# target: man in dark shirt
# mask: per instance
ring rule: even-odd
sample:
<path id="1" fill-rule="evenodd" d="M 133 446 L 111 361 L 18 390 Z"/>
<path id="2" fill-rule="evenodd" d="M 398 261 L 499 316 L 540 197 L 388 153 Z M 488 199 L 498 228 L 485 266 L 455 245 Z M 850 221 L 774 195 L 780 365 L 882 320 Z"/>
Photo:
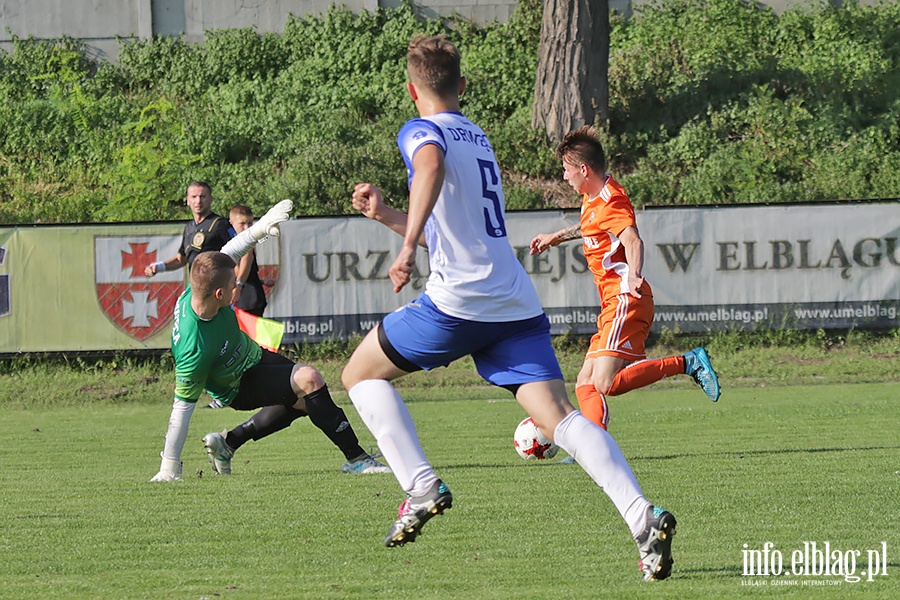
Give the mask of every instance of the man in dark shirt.
<path id="1" fill-rule="evenodd" d="M 182 244 L 176 256 L 167 260 L 153 263 L 146 267 L 145 272 L 146 277 L 152 277 L 159 272 L 172 270 L 192 264 L 197 255 L 206 251 L 219 251 L 231 238 L 230 227 L 228 220 L 212 212 L 211 207 L 213 199 L 210 185 L 204 181 L 192 181 L 187 188 L 186 203 L 190 208 L 193 214 L 193 219 L 187 223 L 184 230 Z"/>

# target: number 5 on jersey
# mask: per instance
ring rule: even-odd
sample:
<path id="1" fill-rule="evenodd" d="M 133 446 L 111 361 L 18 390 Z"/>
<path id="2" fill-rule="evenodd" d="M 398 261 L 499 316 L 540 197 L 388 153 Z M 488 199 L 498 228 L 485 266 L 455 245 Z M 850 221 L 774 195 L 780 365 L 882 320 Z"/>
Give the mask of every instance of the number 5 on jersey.
<path id="1" fill-rule="evenodd" d="M 482 193 L 484 198 L 492 202 L 493 210 L 493 218 L 488 207 L 484 207 L 483 214 L 484 212 L 486 232 L 490 237 L 497 238 L 507 237 L 507 234 L 500 198 L 498 194 L 495 190 L 499 188 L 499 176 L 496 170 L 496 165 L 494 162 L 481 159 L 477 159 L 481 176 L 482 188 Z"/>

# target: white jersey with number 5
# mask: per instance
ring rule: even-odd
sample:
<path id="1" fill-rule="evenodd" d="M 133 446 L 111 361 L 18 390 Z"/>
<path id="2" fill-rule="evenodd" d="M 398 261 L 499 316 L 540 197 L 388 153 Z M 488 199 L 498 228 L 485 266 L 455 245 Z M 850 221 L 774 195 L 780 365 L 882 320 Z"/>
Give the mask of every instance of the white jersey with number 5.
<path id="1" fill-rule="evenodd" d="M 458 112 L 445 112 L 409 120 L 398 134 L 398 144 L 407 167 L 410 183 L 413 175 L 412 159 L 418 149 L 427 144 L 435 144 L 443 151 L 445 164 L 444 182 L 433 211 L 425 226 L 425 234 L 429 255 L 430 274 L 424 290 L 441 311 L 455 317 L 473 321 L 498 322 L 522 320 L 539 315 L 544 311 L 533 285 L 508 241 L 505 220 L 504 194 L 501 186 L 500 171 L 491 145 L 483 131 Z"/>

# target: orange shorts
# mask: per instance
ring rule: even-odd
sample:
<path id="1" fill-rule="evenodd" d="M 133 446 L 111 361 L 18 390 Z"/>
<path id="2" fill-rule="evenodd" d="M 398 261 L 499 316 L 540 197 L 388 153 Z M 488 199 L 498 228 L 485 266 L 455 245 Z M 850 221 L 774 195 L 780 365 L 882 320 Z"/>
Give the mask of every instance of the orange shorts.
<path id="1" fill-rule="evenodd" d="M 585 358 L 595 358 L 599 356 L 614 356 L 630 361 L 646 359 L 645 344 L 654 316 L 654 302 L 651 294 L 645 291 L 641 298 L 636 298 L 627 293 L 618 295 L 603 302 L 601 306 L 601 313 L 598 319 L 598 333 L 592 336 L 590 346 Z"/>

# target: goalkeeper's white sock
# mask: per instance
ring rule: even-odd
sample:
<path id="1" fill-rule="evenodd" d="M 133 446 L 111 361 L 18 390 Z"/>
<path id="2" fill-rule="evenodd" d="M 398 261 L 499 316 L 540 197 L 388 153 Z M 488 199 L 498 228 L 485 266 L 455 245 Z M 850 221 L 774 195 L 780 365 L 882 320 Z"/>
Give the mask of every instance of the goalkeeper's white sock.
<path id="1" fill-rule="evenodd" d="M 556 428 L 554 435 L 555 442 L 573 457 L 577 462 L 610 498 L 628 525 L 633 536 L 640 534 L 644 527 L 646 507 L 651 504 L 644 496 L 627 460 L 610 434 L 583 416 L 579 411 L 575 411 L 562 420 Z"/>
<path id="2" fill-rule="evenodd" d="M 173 401 L 172 410 L 165 439 L 164 449 L 161 455 L 163 459 L 176 462 L 181 460 L 181 454 L 187 438 L 189 427 L 189 421 L 196 407 L 196 402 L 193 403 L 185 402 L 176 398 Z"/>
<path id="3" fill-rule="evenodd" d="M 353 386 L 349 391 L 350 398 L 361 418 L 375 438 L 380 450 L 404 491 L 415 497 L 425 495 L 438 478 L 425 456 L 419 441 L 413 420 L 404 402 L 393 386 L 387 380 L 364 380 Z"/>

